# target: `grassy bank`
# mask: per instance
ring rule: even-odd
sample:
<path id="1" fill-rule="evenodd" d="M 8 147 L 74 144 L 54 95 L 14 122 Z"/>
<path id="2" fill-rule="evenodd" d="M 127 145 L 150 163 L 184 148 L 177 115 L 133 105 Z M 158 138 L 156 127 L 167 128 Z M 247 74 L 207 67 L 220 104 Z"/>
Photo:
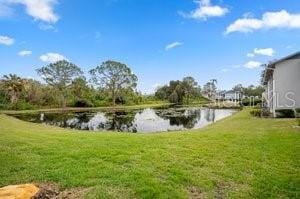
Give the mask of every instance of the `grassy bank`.
<path id="1" fill-rule="evenodd" d="M 11 184 L 31 182 L 53 182 L 59 184 L 62 188 L 83 187 L 90 187 L 87 198 L 186 198 L 216 197 L 221 198 L 295 198 L 299 197 L 300 177 L 300 131 L 293 127 L 297 121 L 286 119 L 262 119 L 250 117 L 249 110 L 244 110 L 231 117 L 200 130 L 157 134 L 91 133 L 63 129 L 36 124 L 26 123 L 5 115 L 0 115 L 0 186 Z"/>
<path id="2" fill-rule="evenodd" d="M 55 112 L 72 111 L 76 112 L 85 111 L 91 111 L 110 110 L 129 110 L 147 108 L 152 108 L 165 106 L 172 105 L 171 103 L 155 103 L 151 104 L 134 105 L 128 106 L 119 106 L 111 107 L 113 106 L 105 107 L 96 107 L 84 108 L 76 107 L 56 108 L 41 109 L 29 110 L 0 110 L 0 114 L 17 114 L 28 113 L 47 112 Z"/>

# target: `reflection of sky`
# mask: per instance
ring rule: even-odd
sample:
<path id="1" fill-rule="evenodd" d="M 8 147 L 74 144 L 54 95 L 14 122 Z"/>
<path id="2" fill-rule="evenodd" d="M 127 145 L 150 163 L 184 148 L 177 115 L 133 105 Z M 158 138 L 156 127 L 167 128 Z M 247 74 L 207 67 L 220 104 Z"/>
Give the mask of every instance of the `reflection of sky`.
<path id="1" fill-rule="evenodd" d="M 201 112 L 201 116 L 200 118 L 195 125 L 194 128 L 195 129 L 201 128 L 219 120 L 220 120 L 232 115 L 235 111 L 236 110 L 220 109 L 202 109 Z"/>
<path id="2" fill-rule="evenodd" d="M 90 122 L 84 123 L 81 124 L 81 129 L 97 130 L 102 129 L 103 129 L 103 128 L 108 121 L 108 120 L 105 115 L 104 113 L 98 113 L 92 117 L 89 121 Z"/>
<path id="3" fill-rule="evenodd" d="M 148 108 L 143 110 L 136 112 L 134 116 L 132 114 L 132 120 L 123 120 L 115 116 L 108 116 L 106 113 L 100 112 L 91 115 L 87 115 L 84 118 L 89 120 L 83 120 L 81 117 L 74 115 L 74 117 L 69 119 L 65 122 L 58 120 L 59 121 L 48 120 L 43 122 L 50 124 L 65 127 L 96 131 L 106 129 L 111 129 L 113 121 L 115 122 L 113 128 L 116 128 L 116 123 L 119 129 L 112 129 L 127 132 L 155 132 L 166 131 L 183 130 L 187 128 L 197 129 L 229 116 L 233 114 L 236 110 L 220 109 L 187 108 L 186 110 L 174 109 L 155 110 Z M 56 116 L 51 118 L 57 118 Z"/>
<path id="4" fill-rule="evenodd" d="M 134 123 L 138 132 L 155 132 L 160 131 L 179 130 L 184 129 L 184 127 L 182 125 L 178 126 L 177 125 L 171 126 L 170 123 L 169 119 L 164 119 L 158 116 L 153 109 L 145 109 L 140 113 L 135 114 Z"/>

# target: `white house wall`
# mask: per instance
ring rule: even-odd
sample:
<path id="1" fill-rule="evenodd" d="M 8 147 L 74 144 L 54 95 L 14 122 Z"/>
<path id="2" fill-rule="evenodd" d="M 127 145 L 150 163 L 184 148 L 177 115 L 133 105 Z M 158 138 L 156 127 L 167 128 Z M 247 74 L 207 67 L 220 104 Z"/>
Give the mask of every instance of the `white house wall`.
<path id="1" fill-rule="evenodd" d="M 276 109 L 287 108 L 291 108 L 292 105 L 294 109 L 295 108 L 300 108 L 300 58 L 296 58 L 298 59 L 293 59 L 284 61 L 277 64 L 276 64 L 273 76 L 275 85 L 276 101 L 274 101 L 275 110 Z"/>

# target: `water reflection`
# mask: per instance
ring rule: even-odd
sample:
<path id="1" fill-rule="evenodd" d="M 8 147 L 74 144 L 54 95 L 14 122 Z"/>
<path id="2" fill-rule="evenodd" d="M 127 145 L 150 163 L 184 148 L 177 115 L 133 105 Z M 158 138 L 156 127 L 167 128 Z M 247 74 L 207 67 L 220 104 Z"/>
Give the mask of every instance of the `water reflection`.
<path id="1" fill-rule="evenodd" d="M 68 128 L 85 130 L 94 131 L 107 130 L 123 132 L 156 132 L 177 130 L 194 129 L 201 128 L 220 119 L 230 116 L 236 111 L 232 110 L 212 109 L 196 108 L 166 108 L 154 109 L 149 108 L 141 110 L 127 111 L 93 112 L 67 113 L 54 113 L 28 114 L 16 115 L 17 118 L 28 121 L 39 123 L 43 123 Z"/>

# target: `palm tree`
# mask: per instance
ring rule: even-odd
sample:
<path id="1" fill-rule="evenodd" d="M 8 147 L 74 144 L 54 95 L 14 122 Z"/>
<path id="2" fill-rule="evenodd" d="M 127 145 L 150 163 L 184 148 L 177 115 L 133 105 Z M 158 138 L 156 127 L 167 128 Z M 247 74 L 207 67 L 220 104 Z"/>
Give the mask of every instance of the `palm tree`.
<path id="1" fill-rule="evenodd" d="M 24 88 L 24 80 L 18 76 L 14 74 L 10 74 L 8 75 L 4 75 L 2 80 L 6 95 L 9 97 L 11 103 L 13 104 L 17 102 L 20 95 Z"/>

